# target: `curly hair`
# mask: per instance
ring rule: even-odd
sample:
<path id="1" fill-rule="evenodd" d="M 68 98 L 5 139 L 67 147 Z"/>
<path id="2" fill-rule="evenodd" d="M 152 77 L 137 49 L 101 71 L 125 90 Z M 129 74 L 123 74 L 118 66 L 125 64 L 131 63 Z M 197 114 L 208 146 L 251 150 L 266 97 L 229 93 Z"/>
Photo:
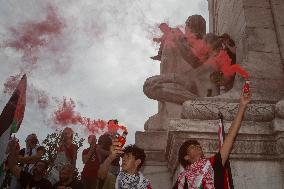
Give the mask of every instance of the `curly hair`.
<path id="1" fill-rule="evenodd" d="M 181 146 L 179 150 L 178 157 L 179 162 L 183 167 L 184 169 L 188 164 L 189 166 L 189 162 L 183 158 L 187 155 L 187 150 L 189 146 L 193 144 L 194 145 L 200 145 L 198 141 L 196 140 L 188 140 L 184 142 Z"/>
<path id="2" fill-rule="evenodd" d="M 140 159 L 141 161 L 141 162 L 138 167 L 138 171 L 140 169 L 145 161 L 146 157 L 146 155 L 143 149 L 138 147 L 135 145 L 129 145 L 125 147 L 123 151 L 124 151 L 124 154 L 129 154 L 129 153 L 133 155 L 135 157 L 135 161 L 136 160 Z"/>

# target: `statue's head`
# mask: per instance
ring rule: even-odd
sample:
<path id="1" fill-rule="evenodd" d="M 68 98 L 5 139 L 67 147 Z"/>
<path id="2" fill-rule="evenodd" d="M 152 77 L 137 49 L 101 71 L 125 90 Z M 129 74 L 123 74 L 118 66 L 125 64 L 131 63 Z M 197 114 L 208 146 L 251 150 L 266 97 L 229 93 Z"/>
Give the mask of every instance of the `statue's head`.
<path id="1" fill-rule="evenodd" d="M 185 28 L 185 32 L 191 31 L 193 33 L 199 38 L 202 38 L 206 33 L 206 22 L 204 18 L 200 15 L 191 15 L 193 16 L 189 16 L 185 23 L 186 24 Z"/>
<path id="2" fill-rule="evenodd" d="M 166 33 L 170 31 L 171 30 L 167 23 L 162 23 L 159 25 L 159 29 L 164 33 Z"/>
<path id="3" fill-rule="evenodd" d="M 222 40 L 221 42 L 220 37 L 212 33 L 210 33 L 206 34 L 203 38 L 203 39 L 209 48 L 210 47 L 212 50 L 217 51 L 218 51 L 222 49 Z"/>

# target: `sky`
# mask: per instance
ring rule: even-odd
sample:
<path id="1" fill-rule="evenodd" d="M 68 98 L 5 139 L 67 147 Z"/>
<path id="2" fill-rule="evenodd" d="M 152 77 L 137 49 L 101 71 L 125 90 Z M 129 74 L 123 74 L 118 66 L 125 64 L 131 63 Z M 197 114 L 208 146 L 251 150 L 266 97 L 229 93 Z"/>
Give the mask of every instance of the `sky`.
<path id="1" fill-rule="evenodd" d="M 157 102 L 146 97 L 143 92 L 143 84 L 146 78 L 159 74 L 159 62 L 151 60 L 149 57 L 156 55 L 158 50 L 158 44 L 153 43 L 152 38 L 160 35 L 158 28 L 159 23 L 166 22 L 172 27 L 183 25 L 188 16 L 195 14 L 201 14 L 208 22 L 208 9 L 206 0 L 119 0 L 34 0 L 0 0 L 0 111 L 4 107 L 10 96 L 5 90 L 4 84 L 10 76 L 26 73 L 28 79 L 27 100 L 25 116 L 21 127 L 16 135 L 20 140 L 22 147 L 27 134 L 36 133 L 41 142 L 47 134 L 64 127 L 52 123 L 52 116 L 64 98 L 71 98 L 76 106 L 75 111 L 88 118 L 105 120 L 118 119 L 119 123 L 127 127 L 129 132 L 127 143 L 135 143 L 135 131 L 144 131 L 144 124 L 149 117 L 157 113 Z M 84 138 L 89 133 L 80 125 L 70 126 Z"/>

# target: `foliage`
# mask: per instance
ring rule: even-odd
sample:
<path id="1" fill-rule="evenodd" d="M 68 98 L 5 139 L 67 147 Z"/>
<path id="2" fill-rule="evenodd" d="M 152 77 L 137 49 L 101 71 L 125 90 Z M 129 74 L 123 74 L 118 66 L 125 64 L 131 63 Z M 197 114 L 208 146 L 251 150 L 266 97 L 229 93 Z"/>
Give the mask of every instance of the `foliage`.
<path id="1" fill-rule="evenodd" d="M 52 162 L 55 160 L 57 153 L 57 149 L 58 149 L 61 142 L 62 131 L 58 132 L 55 132 L 47 135 L 47 137 L 43 140 L 42 145 L 45 147 L 46 151 L 46 152 L 43 159 L 47 160 L 48 162 Z M 79 148 L 83 146 L 83 143 L 85 139 L 79 137 L 78 133 L 75 133 L 73 139 L 73 143 L 77 145 L 78 147 Z"/>

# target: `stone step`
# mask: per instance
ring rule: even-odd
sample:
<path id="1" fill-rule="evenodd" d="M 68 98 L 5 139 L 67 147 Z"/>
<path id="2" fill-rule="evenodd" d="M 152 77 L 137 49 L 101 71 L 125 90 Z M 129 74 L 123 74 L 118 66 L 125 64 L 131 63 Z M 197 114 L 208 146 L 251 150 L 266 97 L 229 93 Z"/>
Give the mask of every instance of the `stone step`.
<path id="1" fill-rule="evenodd" d="M 211 98 L 205 98 L 201 99 L 184 101 L 182 113 L 182 118 L 187 119 L 213 120 L 218 119 L 218 113 L 220 112 L 223 114 L 224 120 L 232 121 L 237 113 L 239 104 L 237 100 L 231 100 L 221 101 L 217 99 Z M 244 120 L 250 121 L 265 122 L 272 121 L 275 116 L 275 104 L 271 104 L 259 101 L 254 101 L 248 105 L 244 116 Z"/>
<path id="2" fill-rule="evenodd" d="M 163 151 L 149 151 L 147 150 L 145 151 L 146 155 L 146 161 L 149 163 L 154 162 L 158 163 L 158 164 L 167 162 L 165 150 Z"/>

